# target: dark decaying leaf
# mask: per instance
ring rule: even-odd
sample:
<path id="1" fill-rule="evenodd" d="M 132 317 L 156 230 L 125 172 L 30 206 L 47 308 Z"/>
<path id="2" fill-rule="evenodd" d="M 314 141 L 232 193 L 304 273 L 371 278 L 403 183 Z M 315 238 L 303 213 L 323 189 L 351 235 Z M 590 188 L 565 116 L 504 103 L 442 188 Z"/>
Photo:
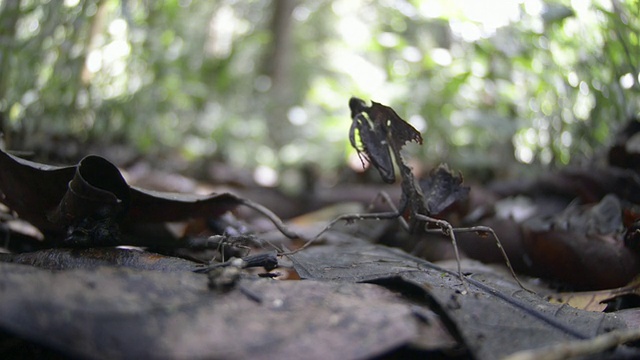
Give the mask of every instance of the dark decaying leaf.
<path id="1" fill-rule="evenodd" d="M 551 279 L 570 286 L 575 290 L 585 290 L 608 289 L 624 286 L 640 272 L 640 259 L 634 250 L 626 246 L 624 239 L 623 211 L 620 200 L 614 194 L 609 194 L 596 203 L 583 205 L 571 204 L 561 213 L 551 216 L 535 216 L 522 223 L 523 245 L 531 265 L 530 271 L 533 275 Z"/>
<path id="2" fill-rule="evenodd" d="M 47 214 L 56 209 L 67 191 L 69 181 L 73 178 L 76 171 L 76 166 L 64 167 L 50 166 L 33 162 L 15 157 L 0 150 L 0 190 L 1 196 L 0 201 L 19 214 L 21 218 L 29 222 L 46 234 L 51 232 L 60 233 L 62 230 L 59 225 L 54 224 L 49 221 Z"/>
<path id="3" fill-rule="evenodd" d="M 77 226 L 90 219 L 89 227 L 105 227 L 107 232 L 111 222 L 121 224 L 126 229 L 127 224 L 179 221 L 197 217 L 210 218 L 216 217 L 234 208 L 241 203 L 240 199 L 229 193 L 202 196 L 156 192 L 132 187 L 126 183 L 118 169 L 106 159 L 96 156 L 87 156 L 77 166 L 57 167 L 40 164 L 22 159 L 0 151 L 0 201 L 16 212 L 23 219 L 31 223 L 38 228 L 46 235 L 59 236 L 64 235 L 70 225 Z"/>
<path id="4" fill-rule="evenodd" d="M 545 173 L 536 179 L 529 181 L 520 179 L 516 180 L 494 182 L 489 189 L 501 197 L 524 195 L 535 198 L 554 196 L 560 198 L 567 199 L 567 203 L 577 198 L 583 203 L 590 203 L 597 202 L 608 194 L 614 194 L 620 198 L 632 203 L 640 204 L 640 177 L 635 171 L 612 167 L 568 167 L 554 173 Z"/>
<path id="5" fill-rule="evenodd" d="M 623 286 L 635 277 L 640 271 L 640 262 L 637 255 L 612 238 L 605 238 L 564 231 L 529 232 L 525 227 L 525 246 L 528 256 L 534 264 L 532 271 L 533 275 L 554 280 L 560 283 L 569 285 L 573 290 L 590 290 L 605 289 Z"/>
<path id="6" fill-rule="evenodd" d="M 244 279 L 228 292 L 208 291 L 206 276 L 187 272 L 162 272 L 115 268 L 53 272 L 15 264 L 0 263 L 0 288 L 11 290 L 0 292 L 0 328 L 4 331 L 57 350 L 68 356 L 97 359 L 138 358 L 186 359 L 191 358 L 232 359 L 293 359 L 303 357 L 307 359 L 357 359 L 374 358 L 408 343 L 421 334 L 421 327 L 432 327 L 418 316 L 413 306 L 394 293 L 376 285 L 307 281 L 276 281 L 264 279 Z M 451 348 L 451 337 L 430 332 L 428 336 L 443 339 L 439 348 Z"/>
<path id="7" fill-rule="evenodd" d="M 420 185 L 424 195 L 428 213 L 435 216 L 457 201 L 465 199 L 469 195 L 470 188 L 466 186 L 461 186 L 463 179 L 461 174 L 454 175 L 446 165 L 441 165 L 433 170 L 427 178 L 420 180 Z"/>
<path id="8" fill-rule="evenodd" d="M 215 218 L 233 209 L 242 203 L 242 199 L 230 193 L 211 194 L 206 196 L 190 194 L 169 193 L 131 187 L 131 206 L 127 215 L 127 222 L 159 222 L 180 221 L 195 218 Z"/>
<path id="9" fill-rule="evenodd" d="M 383 180 L 388 183 L 395 182 L 394 161 L 403 161 L 399 159 L 394 159 L 405 144 L 412 141 L 422 144 L 423 139 L 417 130 L 397 115 L 395 111 L 389 107 L 372 101 L 372 105 L 368 108 L 364 101 L 355 97 L 350 99 L 349 104 L 351 111 L 352 122 L 349 137 L 351 144 L 357 151 L 360 157 L 364 156 L 379 172 Z M 361 143 L 359 147 L 355 138 L 356 130 L 359 135 Z"/>
<path id="10" fill-rule="evenodd" d="M 453 273 L 439 268 L 430 263 L 394 249 L 373 245 L 354 244 L 343 246 L 321 246 L 310 248 L 293 256 L 294 265 L 301 278 L 330 281 L 382 283 L 389 278 L 401 279 L 409 286 L 423 288 L 425 298 L 433 302 L 432 309 L 439 311 L 440 316 L 450 321 L 452 331 L 456 333 L 476 359 L 497 359 L 521 350 L 537 348 L 570 340 L 590 338 L 606 331 L 625 328 L 625 324 L 617 320 L 614 315 L 584 311 L 561 305 L 551 304 L 536 295 L 527 292 L 513 284 L 477 274 L 469 278 L 469 293 L 465 295 L 459 294 L 463 289 L 459 278 Z"/>
<path id="11" fill-rule="evenodd" d="M 78 164 L 73 178 L 68 184 L 68 189 L 61 200 L 56 209 L 47 214 L 50 222 L 68 230 L 64 240 L 65 245 L 83 246 L 94 245 L 118 245 L 121 240 L 119 222 L 124 219 L 130 204 L 130 194 L 129 187 L 117 168 L 105 159 L 97 156 L 87 156 Z"/>
<path id="12" fill-rule="evenodd" d="M 49 219 L 52 223 L 66 226 L 82 218 L 92 218 L 96 219 L 111 218 L 118 220 L 122 218 L 128 210 L 130 203 L 129 187 L 119 171 L 114 165 L 105 159 L 97 156 L 88 156 L 81 160 L 76 169 L 74 176 L 68 184 L 68 189 L 55 210 L 50 213 Z"/>

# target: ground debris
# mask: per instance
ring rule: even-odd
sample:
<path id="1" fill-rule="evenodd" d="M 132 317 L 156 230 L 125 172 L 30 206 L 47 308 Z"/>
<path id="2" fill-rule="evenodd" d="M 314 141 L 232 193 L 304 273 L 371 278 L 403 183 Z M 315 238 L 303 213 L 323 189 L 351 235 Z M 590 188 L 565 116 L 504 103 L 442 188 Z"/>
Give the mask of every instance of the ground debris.
<path id="1" fill-rule="evenodd" d="M 225 292 L 208 291 L 206 275 L 189 272 L 166 273 L 122 268 L 102 268 L 95 270 L 73 270 L 53 272 L 17 264 L 0 263 L 0 288 L 12 290 L 0 292 L 0 329 L 71 356 L 98 359 L 127 358 L 176 358 L 292 359 L 304 354 L 307 359 L 354 358 L 372 358 L 409 344 L 426 325 L 441 333 L 445 329 L 434 321 L 427 324 L 417 316 L 411 304 L 392 292 L 377 285 L 318 281 L 280 281 L 243 277 L 237 286 Z M 456 344 L 446 331 L 439 336 L 444 340 L 437 346 L 448 348 Z"/>
<path id="2" fill-rule="evenodd" d="M 612 314 L 597 313 L 575 309 L 565 305 L 551 304 L 537 295 L 524 291 L 514 284 L 476 273 L 469 277 L 469 294 L 461 295 L 463 288 L 454 272 L 442 269 L 428 262 L 411 256 L 401 251 L 377 245 L 354 244 L 337 246 L 317 246 L 292 256 L 298 274 L 304 279 L 316 279 L 328 281 L 355 282 L 364 282 L 380 284 L 395 282 L 394 290 L 400 287 L 419 293 L 423 301 L 431 304 L 431 308 L 450 324 L 449 328 L 477 359 L 491 359 L 500 358 L 518 351 L 546 346 L 564 341 L 583 340 L 614 329 L 625 329 L 626 325 Z"/>

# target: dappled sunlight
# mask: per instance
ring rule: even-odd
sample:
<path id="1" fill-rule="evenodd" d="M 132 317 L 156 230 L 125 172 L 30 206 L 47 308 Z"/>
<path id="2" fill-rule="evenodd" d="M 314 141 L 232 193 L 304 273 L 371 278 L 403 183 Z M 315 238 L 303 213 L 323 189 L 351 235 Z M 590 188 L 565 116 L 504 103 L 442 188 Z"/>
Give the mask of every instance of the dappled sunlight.
<path id="1" fill-rule="evenodd" d="M 343 106 L 352 95 L 393 105 L 399 114 L 425 133 L 426 143 L 422 151 L 423 160 L 432 166 L 446 159 L 457 167 L 508 166 L 503 160 L 479 159 L 489 153 L 514 152 L 513 161 L 527 164 L 571 161 L 571 157 L 591 156 L 590 147 L 605 143 L 607 130 L 634 112 L 640 77 L 628 64 L 636 62 L 638 39 L 630 29 L 639 27 L 631 6 L 602 0 L 550 3 L 540 0 L 486 0 L 372 2 L 357 0 L 337 0 L 327 4 L 304 2 L 276 15 L 273 2 L 258 0 L 246 3 L 223 1 L 215 5 L 202 2 L 149 3 L 134 1 L 121 4 L 111 1 L 83 5 L 80 1 L 66 0 L 60 4 L 51 3 L 2 17 L 18 16 L 14 41 L 27 52 L 38 51 L 40 56 L 27 58 L 20 52 L 1 59 L 11 74 L 4 81 L 0 112 L 6 113 L 9 131 L 56 132 L 71 128 L 79 137 L 123 138 L 144 151 L 162 148 L 176 149 L 190 159 L 213 156 L 249 167 L 261 165 L 276 169 L 306 160 L 331 170 L 350 156 L 344 135 L 350 124 Z M 249 140 L 259 148 L 271 148 L 269 159 L 243 147 Z M 274 24 L 289 24 L 282 34 Z M 586 129 L 591 127 L 599 130 L 591 134 Z M 273 23 L 273 16 L 284 17 Z"/>

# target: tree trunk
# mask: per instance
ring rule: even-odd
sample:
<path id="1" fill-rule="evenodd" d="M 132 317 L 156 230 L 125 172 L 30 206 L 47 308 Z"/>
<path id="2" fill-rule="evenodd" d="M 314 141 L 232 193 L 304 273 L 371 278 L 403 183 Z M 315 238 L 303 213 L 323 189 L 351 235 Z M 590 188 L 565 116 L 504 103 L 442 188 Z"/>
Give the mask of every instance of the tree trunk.
<path id="1" fill-rule="evenodd" d="M 267 75 L 270 77 L 272 84 L 270 95 L 270 105 L 268 110 L 270 134 L 270 138 L 275 148 L 278 149 L 288 142 L 292 135 L 287 132 L 283 133 L 283 129 L 288 127 L 284 126 L 287 118 L 287 112 L 292 103 L 291 65 L 292 61 L 291 16 L 296 4 L 296 0 L 278 0 L 273 2 L 274 8 L 271 25 L 272 41 L 272 46 L 270 51 L 270 55 L 266 62 L 267 66 Z"/>
<path id="2" fill-rule="evenodd" d="M 8 75 L 10 72 L 10 62 L 9 58 L 13 51 L 17 23 L 20 18 L 20 0 L 8 0 L 1 3 L 0 14 L 0 100 L 6 100 L 6 97 L 10 79 Z M 4 136 L 5 147 L 11 148 L 11 130 L 8 123 L 5 119 L 5 115 L 9 104 L 0 102 L 0 133 Z"/>

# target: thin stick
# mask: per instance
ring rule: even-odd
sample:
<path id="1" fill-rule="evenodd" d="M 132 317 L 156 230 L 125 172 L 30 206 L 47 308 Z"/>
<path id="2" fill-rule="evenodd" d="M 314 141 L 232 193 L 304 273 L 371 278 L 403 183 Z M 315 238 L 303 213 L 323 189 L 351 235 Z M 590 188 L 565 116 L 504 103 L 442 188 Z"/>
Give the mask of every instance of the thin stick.
<path id="1" fill-rule="evenodd" d="M 373 219 L 376 220 L 389 220 L 399 218 L 402 227 L 408 231 L 409 227 L 405 219 L 400 216 L 400 213 L 390 197 L 385 191 L 381 191 L 376 194 L 376 196 L 370 203 L 367 209 L 372 210 L 375 203 L 379 198 L 388 205 L 392 210 L 392 212 L 371 213 L 363 214 L 344 214 L 339 216 L 334 219 L 326 226 L 313 238 L 309 240 L 299 248 L 295 250 L 283 253 L 280 255 L 292 255 L 300 251 L 305 249 L 320 238 L 325 233 L 333 227 L 337 223 L 341 221 L 348 223 L 359 220 Z"/>
<path id="2" fill-rule="evenodd" d="M 344 221 L 348 223 L 358 220 L 365 220 L 369 219 L 378 220 L 391 220 L 399 218 L 400 224 L 405 230 L 409 231 L 409 225 L 405 219 L 400 216 L 400 212 L 396 207 L 388 194 L 384 191 L 379 191 L 376 196 L 369 204 L 367 208 L 370 212 L 373 208 L 373 204 L 380 199 L 388 205 L 392 211 L 388 212 L 360 214 L 343 214 L 334 219 L 315 236 L 306 242 L 300 247 L 295 250 L 281 253 L 280 255 L 292 255 L 307 248 L 316 241 L 325 233 L 331 229 L 334 225 L 341 221 Z"/>
<path id="3" fill-rule="evenodd" d="M 640 340 L 640 329 L 631 329 L 629 330 L 619 330 L 597 336 L 591 339 L 567 342 L 560 343 L 556 345 L 544 348 L 517 352 L 505 358 L 505 360 L 559 360 L 581 356 L 598 354 L 613 347 L 624 344 L 628 342 Z"/>
<path id="4" fill-rule="evenodd" d="M 469 288 L 461 268 L 461 261 L 456 239 L 454 233 L 454 229 L 450 223 L 444 220 L 437 219 L 421 214 L 415 214 L 415 218 L 426 223 L 424 228 L 425 232 L 430 232 L 426 227 L 428 223 L 434 224 L 440 227 L 440 232 L 446 236 L 449 236 L 453 247 L 458 269 L 458 275 L 463 285 L 465 293 L 469 293 Z M 380 197 L 389 205 L 399 218 L 402 226 L 405 230 L 410 231 L 410 226 L 402 216 L 400 216 L 400 212 L 391 199 L 388 193 L 383 191 L 378 193 L 376 198 Z M 516 281 L 520 284 L 520 283 L 516 277 Z"/>
<path id="5" fill-rule="evenodd" d="M 378 220 L 394 219 L 400 216 L 398 212 L 385 212 L 381 213 L 357 214 L 349 214 L 341 215 L 332 220 L 329 224 L 322 229 L 315 237 L 309 240 L 304 244 L 300 247 L 292 251 L 284 252 L 279 255 L 292 255 L 307 248 L 309 246 L 314 242 L 322 235 L 333 227 L 337 222 L 344 221 L 348 223 L 358 220 L 365 220 L 369 219 Z"/>
<path id="6" fill-rule="evenodd" d="M 492 234 L 492 235 L 496 241 L 496 245 L 500 251 L 505 262 L 512 276 L 519 286 L 523 289 L 531 293 L 535 293 L 535 292 L 525 287 L 520 281 L 515 272 L 503 246 L 497 235 L 493 229 L 489 227 L 485 226 L 474 226 L 467 228 L 454 228 L 454 231 L 458 233 L 474 232 L 479 235 L 483 232 Z"/>
<path id="7" fill-rule="evenodd" d="M 280 255 L 292 255 L 308 247 L 314 242 L 323 234 L 340 221 L 347 221 L 347 222 L 366 219 L 393 219 L 399 217 L 399 213 L 397 211 L 393 212 L 368 214 L 348 214 L 339 216 L 333 220 L 319 233 L 313 238 L 308 240 L 299 248 L 295 250 L 286 252 L 282 250 L 274 244 L 267 242 L 270 245 L 276 249 Z M 240 199 L 242 204 L 258 212 L 270 220 L 283 235 L 290 239 L 305 239 L 305 237 L 288 228 L 280 218 L 270 210 L 262 205 L 247 199 Z M 383 198 L 395 209 L 387 193 L 381 193 Z"/>
<path id="8" fill-rule="evenodd" d="M 444 220 L 432 218 L 422 214 L 415 214 L 415 218 L 425 222 L 425 232 L 430 232 L 426 227 L 429 224 L 433 224 L 439 227 L 441 233 L 450 238 L 454 251 L 455 256 L 456 258 L 458 275 L 464 287 L 464 292 L 465 294 L 469 292 L 468 284 L 465 277 L 462 272 L 461 265 L 461 261 L 458 248 L 456 239 L 454 233 L 454 229 L 450 223 Z"/>
<path id="9" fill-rule="evenodd" d="M 267 218 L 284 236 L 290 239 L 304 239 L 304 237 L 292 230 L 288 228 L 280 218 L 274 213 L 271 210 L 260 204 L 247 199 L 242 198 L 238 198 L 241 204 L 250 208 L 256 211 Z M 284 253 L 282 249 L 271 242 L 262 238 L 261 241 L 264 241 L 275 249 L 276 249 L 279 254 Z"/>
<path id="10" fill-rule="evenodd" d="M 376 197 L 373 202 L 369 205 L 369 210 L 371 210 L 373 206 L 373 203 L 379 198 L 383 200 L 391 209 L 394 213 L 396 213 L 401 225 L 406 231 L 410 231 L 410 227 L 406 220 L 402 217 L 400 212 L 393 201 L 388 193 L 384 191 L 380 191 L 376 196 Z"/>
<path id="11" fill-rule="evenodd" d="M 260 213 L 269 219 L 276 227 L 282 234 L 291 239 L 303 238 L 294 231 L 288 228 L 280 218 L 274 213 L 263 205 L 259 204 L 247 199 L 240 199 L 242 204 Z"/>

